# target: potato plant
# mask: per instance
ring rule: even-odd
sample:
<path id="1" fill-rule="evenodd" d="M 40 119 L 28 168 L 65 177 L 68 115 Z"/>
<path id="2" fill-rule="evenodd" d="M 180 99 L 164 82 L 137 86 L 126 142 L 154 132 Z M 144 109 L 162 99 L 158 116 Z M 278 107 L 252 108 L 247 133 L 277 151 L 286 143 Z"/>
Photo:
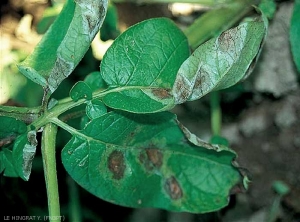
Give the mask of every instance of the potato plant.
<path id="1" fill-rule="evenodd" d="M 85 54 L 107 15 L 108 0 L 68 0 L 60 14 L 30 56 L 24 61 L 17 65 L 20 72 L 44 89 L 43 100 L 38 108 L 0 106 L 0 170 L 4 176 L 19 177 L 25 180 L 29 180 L 32 164 L 38 143 L 41 143 L 43 162 L 48 196 L 49 216 L 60 216 L 55 156 L 57 127 L 66 131 L 73 136 L 61 151 L 62 164 L 71 177 L 81 186 L 92 194 L 104 200 L 120 205 L 134 208 L 151 207 L 180 212 L 203 213 L 219 210 L 228 204 L 231 192 L 236 187 L 242 185 L 247 188 L 248 178 L 238 166 L 236 153 L 224 144 L 216 142 L 209 143 L 199 138 L 182 125 L 171 111 L 176 105 L 199 99 L 208 94 L 216 95 L 219 90 L 228 88 L 244 80 L 251 72 L 259 56 L 267 31 L 268 20 L 258 8 L 255 15 L 243 20 L 235 27 L 229 28 L 255 8 L 247 1 L 228 1 L 226 7 L 217 8 L 207 12 L 183 32 L 172 20 L 165 18 L 153 18 L 134 25 L 118 36 L 104 56 L 99 71 L 88 74 L 84 81 L 77 82 L 70 91 L 70 97 L 59 100 L 52 99 L 52 95 L 64 79 L 68 78 Z M 78 129 L 68 124 L 67 120 L 81 117 L 82 128 Z M 213 25 L 203 25 L 210 19 L 217 18 Z M 36 138 L 37 132 L 42 132 L 41 142 Z M 215 129 L 213 133 L 218 136 L 219 130 Z M 203 27 L 204 31 L 198 31 Z"/>

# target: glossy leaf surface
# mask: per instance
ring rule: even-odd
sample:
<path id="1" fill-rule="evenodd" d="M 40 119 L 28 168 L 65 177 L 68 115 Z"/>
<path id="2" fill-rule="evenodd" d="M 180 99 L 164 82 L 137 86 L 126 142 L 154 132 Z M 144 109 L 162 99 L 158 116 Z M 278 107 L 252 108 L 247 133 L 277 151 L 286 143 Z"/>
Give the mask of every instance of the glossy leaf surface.
<path id="1" fill-rule="evenodd" d="M 86 112 L 87 116 L 91 119 L 94 119 L 99 117 L 107 113 L 107 109 L 106 107 L 101 101 L 97 100 L 93 100 L 88 102 L 86 108 Z"/>
<path id="2" fill-rule="evenodd" d="M 198 99 L 212 91 L 223 89 L 227 88 L 237 83 L 246 77 L 252 70 L 258 56 L 266 34 L 266 28 L 267 24 L 266 19 L 254 19 L 243 23 L 236 27 L 223 32 L 221 35 L 206 42 L 197 48 L 194 52 L 182 65 L 179 70 L 172 90 L 172 94 L 175 98 L 176 104 Z"/>
<path id="3" fill-rule="evenodd" d="M 11 117 L 0 116 L 0 140 L 1 144 L 5 145 L 5 140 L 13 139 L 17 136 L 26 132 L 27 128 L 26 124 L 23 122 L 18 120 Z"/>
<path id="4" fill-rule="evenodd" d="M 19 70 L 27 77 L 38 84 L 50 90 L 52 94 L 61 82 L 63 80 L 71 74 L 90 46 L 91 42 L 95 36 L 103 22 L 107 8 L 108 0 L 87 0 L 83 1 L 77 0 L 68 0 L 62 11 L 33 52 L 29 57 L 18 66 Z"/>
<path id="5" fill-rule="evenodd" d="M 165 112 L 149 115 L 140 115 L 125 113 L 110 112 L 90 122 L 83 130 L 75 134 L 62 151 L 62 161 L 69 174 L 83 187 L 93 194 L 107 201 L 120 205 L 131 207 L 152 207 L 165 209 L 173 211 L 184 211 L 198 213 L 202 213 L 216 210 L 228 205 L 229 190 L 241 180 L 239 172 L 230 164 L 235 155 L 231 152 L 224 151 L 217 152 L 194 145 L 188 142 L 176 122 L 175 115 Z"/>
<path id="6" fill-rule="evenodd" d="M 18 175 L 16 171 L 15 167 L 13 163 L 12 151 L 8 149 L 4 148 L 6 149 L 1 150 L 0 153 L 0 173 L 4 172 L 3 173 L 4 176 L 13 177 L 18 177 Z"/>
<path id="7" fill-rule="evenodd" d="M 0 125 L 0 139 L 1 147 L 4 146 L 13 142 L 16 144 L 20 135 L 25 135 L 26 137 L 27 128 L 26 124 L 23 122 L 13 118 L 9 117 L 2 117 L 1 115 L 0 120 L 1 124 Z M 8 149 L 4 148 L 0 153 L 0 172 L 4 171 L 4 176 L 16 177 L 19 176 L 18 172 L 18 168 L 15 164 L 15 156 L 14 156 L 12 151 Z M 22 153 L 21 156 L 22 158 Z"/>
<path id="8" fill-rule="evenodd" d="M 104 96 L 103 100 L 106 105 L 116 109 L 139 113 L 157 112 L 169 109 L 174 106 L 174 99 L 169 93 L 173 85 L 178 70 L 183 61 L 189 56 L 189 50 L 187 40 L 185 36 L 182 32 L 171 20 L 164 18 L 157 18 L 144 21 L 133 26 L 127 30 L 115 40 L 111 47 L 107 51 L 101 63 L 100 71 L 103 78 L 111 90 Z"/>
<path id="9" fill-rule="evenodd" d="M 102 80 L 102 75 L 101 77 L 100 72 L 96 71 L 98 72 L 93 72 L 89 74 L 85 77 L 84 81 L 92 90 L 93 91 L 101 89 L 107 88 L 107 86 L 103 79 Z"/>
<path id="10" fill-rule="evenodd" d="M 70 91 L 70 98 L 71 96 L 72 100 L 77 101 L 80 99 L 84 99 L 91 100 L 92 98 L 92 91 L 90 87 L 84 82 L 83 81 L 79 81 L 74 85 Z"/>

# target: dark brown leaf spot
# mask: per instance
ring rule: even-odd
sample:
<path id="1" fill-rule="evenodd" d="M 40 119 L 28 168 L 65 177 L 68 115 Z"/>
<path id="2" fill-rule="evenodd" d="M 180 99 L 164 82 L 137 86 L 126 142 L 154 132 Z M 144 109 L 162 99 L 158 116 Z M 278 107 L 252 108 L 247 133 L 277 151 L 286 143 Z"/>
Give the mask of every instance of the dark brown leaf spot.
<path id="1" fill-rule="evenodd" d="M 108 160 L 108 167 L 110 171 L 111 171 L 113 175 L 113 179 L 119 180 L 123 178 L 126 166 L 124 162 L 124 156 L 122 152 L 120 151 L 115 150 L 109 155 Z"/>
<path id="2" fill-rule="evenodd" d="M 160 168 L 162 166 L 163 160 L 163 155 L 158 149 L 152 148 L 148 148 L 147 150 L 146 148 L 146 153 L 149 161 L 157 168 Z"/>
<path id="3" fill-rule="evenodd" d="M 219 37 L 218 39 L 219 41 L 220 50 L 225 51 L 227 51 L 234 46 L 234 40 L 233 36 L 235 35 L 237 31 L 234 29 L 232 30 L 223 32 Z"/>
<path id="4" fill-rule="evenodd" d="M 86 18 L 88 23 L 89 29 L 89 33 L 92 33 L 94 28 L 95 28 L 95 22 L 93 16 L 89 15 L 86 15 Z"/>
<path id="5" fill-rule="evenodd" d="M 148 171 L 154 170 L 153 169 L 152 165 L 151 167 L 148 160 L 147 162 L 147 158 L 144 152 L 142 152 L 141 154 L 140 152 L 139 159 L 140 163 L 142 163 Z"/>
<path id="6" fill-rule="evenodd" d="M 155 169 L 159 169 L 162 166 L 163 162 L 163 155 L 159 149 L 155 148 L 146 148 L 140 153 L 139 157 L 139 161 L 143 164 L 147 171 L 151 171 Z"/>
<path id="7" fill-rule="evenodd" d="M 175 99 L 181 103 L 185 102 L 187 100 L 191 93 L 191 91 L 188 84 L 181 75 L 179 75 L 176 80 L 174 84 L 174 90 L 178 98 Z"/>
<path id="8" fill-rule="evenodd" d="M 165 183 L 165 187 L 164 187 L 167 193 L 171 198 L 171 199 L 176 200 L 181 199 L 183 195 L 182 190 L 178 182 L 174 176 L 168 178 Z"/>
<path id="9" fill-rule="evenodd" d="M 205 75 L 206 74 L 203 69 L 202 70 L 201 67 L 197 73 L 194 86 L 193 88 L 196 89 L 201 88 L 203 83 L 205 83 L 206 78 Z"/>
<path id="10" fill-rule="evenodd" d="M 164 89 L 152 89 L 152 91 L 153 95 L 160 99 L 166 99 L 171 97 L 171 96 L 168 90 Z"/>

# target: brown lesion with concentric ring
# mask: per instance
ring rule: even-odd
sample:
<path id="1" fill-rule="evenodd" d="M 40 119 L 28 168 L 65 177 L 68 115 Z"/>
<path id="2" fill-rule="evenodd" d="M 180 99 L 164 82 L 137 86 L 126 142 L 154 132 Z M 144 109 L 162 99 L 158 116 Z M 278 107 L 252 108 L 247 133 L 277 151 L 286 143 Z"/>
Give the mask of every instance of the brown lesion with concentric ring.
<path id="1" fill-rule="evenodd" d="M 170 90 L 166 89 L 152 89 L 151 91 L 155 97 L 159 98 L 160 99 L 167 99 L 172 97 L 171 93 L 170 95 Z"/>
<path id="2" fill-rule="evenodd" d="M 160 169 L 163 163 L 163 154 L 158 148 L 152 147 L 154 148 L 146 148 L 140 153 L 139 157 L 139 161 L 143 164 L 146 169 L 146 170 L 151 171 L 155 169 Z"/>
<path id="3" fill-rule="evenodd" d="M 183 194 L 181 187 L 177 180 L 174 176 L 172 176 L 165 180 L 164 188 L 167 193 L 173 200 L 177 200 L 182 198 Z"/>
<path id="4" fill-rule="evenodd" d="M 108 160 L 108 168 L 113 175 L 113 179 L 119 180 L 123 178 L 124 177 L 124 173 L 126 168 L 124 155 L 121 151 L 115 150 L 109 155 Z"/>

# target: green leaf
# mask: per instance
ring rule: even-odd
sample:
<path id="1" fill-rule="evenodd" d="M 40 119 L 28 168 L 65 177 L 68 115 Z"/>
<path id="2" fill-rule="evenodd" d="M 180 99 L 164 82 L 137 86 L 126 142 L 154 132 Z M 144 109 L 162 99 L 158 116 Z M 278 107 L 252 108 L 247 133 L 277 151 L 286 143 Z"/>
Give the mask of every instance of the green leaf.
<path id="1" fill-rule="evenodd" d="M 285 195 L 289 193 L 290 191 L 290 189 L 288 185 L 282 181 L 276 180 L 278 181 L 274 181 L 272 185 L 272 186 L 276 193 L 278 193 L 280 195 Z"/>
<path id="2" fill-rule="evenodd" d="M 216 135 L 215 135 L 211 138 L 210 139 L 210 143 L 215 144 L 223 145 L 225 146 L 229 146 L 229 142 L 226 138 Z"/>
<path id="3" fill-rule="evenodd" d="M 37 142 L 36 135 L 36 131 L 30 131 L 26 134 L 24 134 L 18 137 L 15 142 L 14 145 L 13 149 L 12 154 L 14 165 L 15 168 L 19 176 L 26 181 L 28 181 L 31 173 L 32 164 L 36 150 Z"/>
<path id="4" fill-rule="evenodd" d="M 0 116 L 0 123 L 1 121 L 0 128 L 0 143 L 4 145 L 7 142 L 5 141 L 9 142 L 9 140 L 13 140 L 17 136 L 26 132 L 27 131 L 27 127 L 25 123 L 14 118 L 10 117 Z"/>
<path id="5" fill-rule="evenodd" d="M 86 108 L 86 112 L 87 116 L 91 119 L 94 119 L 99 117 L 107 113 L 107 109 L 105 105 L 100 101 L 95 99 L 96 100 L 89 101 L 87 104 Z"/>
<path id="6" fill-rule="evenodd" d="M 68 0 L 58 17 L 44 36 L 41 41 L 36 47 L 33 53 L 24 61 L 18 65 L 19 70 L 27 77 L 47 89 L 49 89 L 52 94 L 61 82 L 63 80 L 68 77 L 78 64 L 90 46 L 90 44 L 101 26 L 105 16 L 107 8 L 107 0 L 100 0 L 96 1 L 92 0 L 81 1 L 77 0 Z"/>
<path id="7" fill-rule="evenodd" d="M 156 18 L 141 22 L 131 27 L 118 37 L 107 51 L 101 63 L 100 70 L 102 76 L 104 80 L 111 89 L 103 98 L 103 102 L 108 106 L 118 109 L 139 113 L 144 113 L 157 112 L 170 109 L 174 106 L 174 99 L 169 93 L 174 83 L 177 72 L 181 64 L 189 56 L 189 50 L 187 40 L 185 36 L 182 32 L 170 19 L 162 18 Z"/>
<path id="8" fill-rule="evenodd" d="M 241 181 L 241 177 L 237 169 L 232 166 L 231 162 L 235 155 L 231 152 L 224 151 L 217 152 L 196 146 L 188 142 L 177 124 L 174 114 L 165 112 L 149 115 L 141 115 L 126 113 L 111 112 L 91 121 L 84 130 L 74 133 L 72 138 L 64 148 L 62 152 L 62 161 L 67 171 L 76 182 L 93 194 L 109 202 L 129 207 L 152 207 L 175 211 L 183 211 L 197 213 L 201 213 L 218 210 L 228 204 L 228 198 L 231 188 Z"/>
<path id="9" fill-rule="evenodd" d="M 101 89 L 103 89 L 107 88 L 107 86 L 102 77 L 100 74 L 100 72 L 96 71 L 97 72 L 93 72 L 89 74 L 85 77 L 84 81 L 91 89 L 93 91 Z"/>
<path id="10" fill-rule="evenodd" d="M 261 10 L 268 19 L 272 19 L 273 18 L 276 11 L 276 6 L 277 6 L 274 0 L 262 0 L 259 5 L 260 6 L 258 6 L 260 10 Z"/>
<path id="11" fill-rule="evenodd" d="M 233 26 L 239 21 L 247 14 L 253 10 L 253 2 L 246 0 L 235 0 L 234 2 L 231 0 L 227 2 L 212 1 L 219 5 L 216 7 L 212 8 L 203 14 L 193 21 L 193 23 L 184 30 L 189 42 L 191 48 L 194 50 L 200 45 L 209 39 L 216 36 L 222 32 L 228 29 Z"/>
<path id="12" fill-rule="evenodd" d="M 92 98 L 92 91 L 90 87 L 84 82 L 82 81 L 78 81 L 72 88 L 70 91 L 70 96 L 72 99 L 72 100 L 76 102 L 77 101 L 80 99 L 84 99 L 91 100 Z"/>
<path id="13" fill-rule="evenodd" d="M 8 149 L 2 149 L 4 150 L 0 151 L 0 173 L 4 172 L 3 175 L 9 177 L 18 177 L 18 175 L 15 169 L 13 162 L 12 151 Z"/>
<path id="14" fill-rule="evenodd" d="M 262 44 L 266 35 L 267 21 L 263 16 L 263 19 L 254 19 L 243 23 L 236 27 L 223 32 L 221 35 L 206 42 L 197 48 L 194 52 L 182 65 L 179 70 L 171 93 L 174 95 L 176 104 L 198 99 L 209 93 L 209 92 L 227 88 L 237 83 L 246 77 L 252 70 L 255 64 L 262 46 Z"/>
<path id="15" fill-rule="evenodd" d="M 294 61 L 298 71 L 300 74 L 300 52 L 299 48 L 300 34 L 300 0 L 295 0 L 293 14 L 291 20 L 290 35 L 291 49 Z"/>
<path id="16" fill-rule="evenodd" d="M 80 120 L 80 129 L 86 128 L 84 127 L 89 123 L 90 119 L 87 115 L 84 115 Z"/>

